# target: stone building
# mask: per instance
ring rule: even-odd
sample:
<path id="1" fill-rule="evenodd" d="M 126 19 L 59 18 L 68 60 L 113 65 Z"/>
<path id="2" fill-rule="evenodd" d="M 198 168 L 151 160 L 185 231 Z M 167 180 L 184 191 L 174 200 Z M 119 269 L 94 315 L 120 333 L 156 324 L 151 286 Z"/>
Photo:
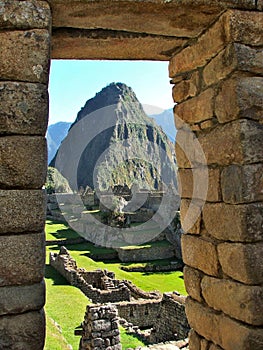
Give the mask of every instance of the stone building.
<path id="1" fill-rule="evenodd" d="M 1 136 L 0 193 L 1 199 L 0 256 L 0 349 L 43 349 L 45 329 L 43 306 L 45 301 L 43 278 L 45 257 L 44 241 L 45 199 L 41 189 L 45 179 L 47 160 L 45 134 L 47 125 L 48 101 L 47 93 L 50 58 L 69 59 L 141 59 L 170 61 L 169 74 L 172 80 L 174 100 L 178 103 L 175 109 L 178 132 L 176 149 L 181 185 L 183 225 L 186 233 L 183 237 L 183 257 L 186 264 L 185 281 L 189 296 L 186 302 L 188 320 L 192 329 L 190 336 L 190 349 L 228 350 L 263 349 L 262 283 L 263 279 L 262 251 L 263 211 L 262 171 L 263 165 L 262 87 L 263 0 L 220 0 L 211 2 L 207 0 L 102 0 L 98 1 L 68 0 L 0 0 L 0 70 Z M 203 165 L 196 144 L 201 144 L 207 167 L 208 191 L 203 208 L 199 206 L 200 192 L 193 191 L 193 177 L 202 177 Z M 195 223 L 191 220 L 193 212 L 197 218 Z"/>

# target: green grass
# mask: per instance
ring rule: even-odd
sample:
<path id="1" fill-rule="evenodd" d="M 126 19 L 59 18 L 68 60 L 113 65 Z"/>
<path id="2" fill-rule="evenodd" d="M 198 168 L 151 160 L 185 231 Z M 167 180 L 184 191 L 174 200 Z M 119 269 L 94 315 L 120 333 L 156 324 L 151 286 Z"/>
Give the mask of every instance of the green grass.
<path id="1" fill-rule="evenodd" d="M 121 249 L 126 250 L 132 250 L 137 249 L 135 250 L 141 249 L 155 247 L 168 247 L 172 244 L 167 241 L 162 240 L 164 241 L 147 242 L 149 243 L 139 245 L 137 246 L 122 246 Z"/>
<path id="2" fill-rule="evenodd" d="M 47 220 L 46 223 L 46 240 L 55 240 L 53 241 L 60 239 L 58 240 L 66 239 L 79 238 L 79 235 L 74 231 L 68 227 L 63 223 L 56 221 Z"/>
<path id="3" fill-rule="evenodd" d="M 61 334 L 68 344 L 72 345 L 73 349 L 78 349 L 79 337 L 75 336 L 74 333 L 75 328 L 83 321 L 86 307 L 89 302 L 88 298 L 78 289 L 69 285 L 65 279 L 61 276 L 51 267 L 47 264 L 46 269 L 46 307 L 45 307 L 47 318 L 54 320 L 62 329 L 62 333 Z M 50 345 L 53 338 L 48 327 L 47 338 L 45 350 L 54 350 Z"/>
<path id="4" fill-rule="evenodd" d="M 58 328 L 55 324 L 54 320 L 52 320 L 47 314 L 46 316 L 46 331 L 47 329 L 46 335 L 45 350 L 67 350 L 69 349 L 67 341 L 65 339 Z"/>
<path id="5" fill-rule="evenodd" d="M 129 348 L 135 348 L 140 346 L 144 346 L 146 345 L 135 336 L 130 334 L 127 334 L 125 329 L 124 328 L 120 326 L 120 335 L 121 339 L 122 349 L 125 350 Z"/>
<path id="6" fill-rule="evenodd" d="M 65 279 L 61 276 L 51 267 L 47 265 L 46 270 L 47 301 L 45 309 L 47 316 L 47 333 L 45 350 L 62 350 L 66 349 L 66 343 L 70 344 L 74 350 L 78 350 L 79 338 L 74 335 L 74 330 L 83 320 L 86 307 L 89 301 L 80 290 L 69 285 Z M 76 238 L 79 236 L 64 224 L 57 222 L 53 222 L 49 220 L 46 225 L 46 229 L 47 239 L 54 239 L 54 245 L 47 247 L 47 263 L 50 251 L 58 252 L 60 248 L 55 241 L 57 239 L 65 239 L 65 245 L 74 259 L 75 259 L 79 267 L 83 267 L 87 270 L 93 270 L 99 268 L 114 271 L 118 279 L 125 279 L 130 280 L 139 287 L 146 291 L 158 290 L 162 292 L 172 291 L 176 290 L 180 293 L 185 295 L 186 293 L 182 277 L 182 272 L 178 271 L 174 272 L 145 273 L 139 272 L 127 272 L 120 269 L 121 266 L 130 266 L 131 264 L 118 261 L 94 261 L 89 257 L 93 254 L 98 254 L 102 255 L 113 250 L 106 248 L 96 247 L 90 243 L 86 243 L 71 245 L 67 245 L 67 238 Z M 134 347 L 142 345 L 136 337 L 126 334 L 122 328 L 121 337 L 124 350 L 130 347 Z M 150 261 L 142 264 L 158 264 L 160 265 L 169 263 L 169 259 L 162 261 Z M 62 329 L 62 333 L 59 332 L 53 321 L 60 325 Z"/>

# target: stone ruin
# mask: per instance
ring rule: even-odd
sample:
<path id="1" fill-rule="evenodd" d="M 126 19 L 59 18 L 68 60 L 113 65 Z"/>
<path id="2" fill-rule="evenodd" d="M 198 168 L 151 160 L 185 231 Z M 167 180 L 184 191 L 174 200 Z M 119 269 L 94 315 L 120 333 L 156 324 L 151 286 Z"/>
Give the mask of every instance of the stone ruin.
<path id="1" fill-rule="evenodd" d="M 263 338 L 262 288 L 263 278 L 262 254 L 263 250 L 262 225 L 263 199 L 262 195 L 263 141 L 262 112 L 263 91 L 262 71 L 263 23 L 263 0 L 232 0 L 210 1 L 206 0 L 154 1 L 146 0 L 117 1 L 0 0 L 0 78 L 1 128 L 0 146 L 1 152 L 0 182 L 1 211 L 0 262 L 1 305 L 0 314 L 0 348 L 13 349 L 19 344 L 21 350 L 43 350 L 45 337 L 44 290 L 45 241 L 43 232 L 45 223 L 45 196 L 42 190 L 45 180 L 47 165 L 46 142 L 45 138 L 48 115 L 48 83 L 50 58 L 61 59 L 120 59 L 169 60 L 169 74 L 173 88 L 177 133 L 176 155 L 180 179 L 182 224 L 186 234 L 182 237 L 182 251 L 185 264 L 184 279 L 189 296 L 186 301 L 186 313 L 191 327 L 190 338 L 191 350 L 206 348 L 210 350 L 253 350 L 262 348 Z M 201 146 L 207 160 L 209 180 L 207 198 L 203 208 L 199 208 L 199 194 L 193 195 L 193 173 L 203 174 L 196 147 L 197 140 Z M 195 202 L 198 219 L 192 228 L 187 225 L 186 217 L 191 202 Z M 184 129 L 182 121 L 193 131 Z"/>
<path id="2" fill-rule="evenodd" d="M 94 303 L 101 303 L 125 301 L 130 301 L 132 298 L 156 299 L 160 298 L 160 294 L 156 292 L 147 293 L 141 290 L 129 281 L 115 279 L 114 273 L 104 270 L 87 271 L 82 268 L 78 268 L 75 260 L 70 255 L 66 248 L 62 246 L 59 253 L 50 252 L 50 265 L 54 268 L 72 285 L 78 288 Z"/>
<path id="3" fill-rule="evenodd" d="M 176 293 L 166 293 L 162 295 L 158 292 L 146 292 L 134 285 L 131 281 L 123 280 L 116 280 L 114 273 L 104 270 L 87 271 L 81 268 L 78 268 L 76 263 L 65 247 L 61 247 L 59 254 L 50 252 L 50 265 L 54 268 L 72 285 L 80 289 L 92 302 L 101 304 L 110 303 L 116 306 L 120 318 L 125 320 L 123 324 L 128 324 L 128 328 L 135 329 L 134 334 L 141 337 L 146 341 L 150 343 L 158 343 L 164 341 L 183 339 L 186 338 L 189 331 L 189 326 L 186 318 L 185 309 L 185 298 Z M 76 335 L 82 335 L 81 345 L 87 337 L 87 332 L 90 333 L 90 307 L 88 306 L 84 321 L 82 325 L 83 331 L 77 330 Z M 140 328 L 147 328 L 147 332 L 141 332 Z M 105 331 L 107 336 L 107 331 L 101 330 L 101 335 Z"/>
<path id="4" fill-rule="evenodd" d="M 143 223 L 148 221 L 155 215 L 153 231 L 162 225 L 162 216 L 158 214 L 158 209 L 163 200 L 164 192 L 156 191 L 138 190 L 131 195 L 132 190 L 129 190 L 128 186 L 122 186 L 118 185 L 113 188 L 110 193 L 106 192 L 100 192 L 99 199 L 95 192 L 90 189 L 87 192 L 89 198 L 89 202 L 94 204 L 90 208 L 94 209 L 99 207 L 100 212 L 92 214 L 94 218 L 106 226 L 100 229 L 107 231 L 107 226 L 122 228 L 129 227 L 133 223 Z M 55 220 L 66 221 L 70 224 L 73 229 L 88 240 L 92 241 L 93 236 L 96 237 L 97 227 L 89 221 L 90 213 L 86 211 L 86 206 L 87 200 L 78 194 L 67 193 L 47 194 L 47 218 Z M 147 257 L 140 260 L 139 254 L 144 252 L 139 250 L 135 257 L 125 257 L 129 252 L 123 252 L 120 248 L 118 251 L 120 260 L 123 261 L 132 258 L 132 261 L 141 261 L 168 258 L 175 256 L 177 259 L 182 260 L 181 246 L 181 240 L 182 230 L 180 222 L 180 214 L 175 209 L 173 213 L 174 220 L 157 235 L 151 235 L 147 240 L 152 242 L 156 241 L 167 240 L 173 245 L 171 247 L 161 248 L 157 251 L 153 250 L 154 258 Z M 112 191 L 116 191 L 114 195 Z M 167 187 L 166 191 L 170 190 Z M 167 196 L 164 200 L 167 201 Z M 123 197 L 124 193 L 126 197 Z"/>
<path id="5" fill-rule="evenodd" d="M 87 308 L 83 324 L 82 336 L 80 341 L 79 350 L 121 350 L 122 348 L 120 342 L 120 335 L 118 326 L 119 324 L 117 310 L 116 306 L 112 305 L 88 305 Z"/>

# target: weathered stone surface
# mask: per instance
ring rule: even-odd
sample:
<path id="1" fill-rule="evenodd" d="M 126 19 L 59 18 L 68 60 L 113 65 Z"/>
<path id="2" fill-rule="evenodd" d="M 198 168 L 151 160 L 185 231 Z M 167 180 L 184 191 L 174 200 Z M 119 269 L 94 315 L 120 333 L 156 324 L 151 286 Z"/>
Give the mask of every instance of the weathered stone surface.
<path id="1" fill-rule="evenodd" d="M 170 60 L 169 67 L 169 75 L 172 79 L 176 74 L 192 70 L 205 65 L 207 61 L 216 55 L 220 51 L 224 48 L 226 38 L 225 37 L 225 31 L 224 24 L 226 15 L 223 15 L 215 24 L 198 39 L 196 43 L 191 46 L 189 46 L 177 54 Z"/>
<path id="2" fill-rule="evenodd" d="M 45 252 L 45 241 L 44 232 L 40 233 L 5 236 L 0 236 L 0 247 L 1 251 L 0 262 L 0 286 L 27 284 L 36 283 L 42 281 L 44 274 Z"/>
<path id="3" fill-rule="evenodd" d="M 219 314 L 208 308 L 189 298 L 187 298 L 186 305 L 186 313 L 190 326 L 195 329 L 196 332 L 207 339 L 219 345 L 226 350 L 235 350 L 258 349 L 262 348 L 263 339 L 262 328 L 258 327 L 249 327 L 222 314 Z"/>
<path id="4" fill-rule="evenodd" d="M 28 312 L 20 315 L 4 316 L 0 316 L 0 348 L 3 349 L 26 350 L 42 350 L 44 346 L 45 334 L 45 317 L 43 309 L 42 311 L 38 311 Z"/>
<path id="5" fill-rule="evenodd" d="M 200 302 L 204 301 L 201 295 L 201 282 L 203 275 L 201 272 L 188 266 L 184 266 L 184 280 L 186 288 L 187 293 L 194 299 Z"/>
<path id="6" fill-rule="evenodd" d="M 254 202 L 259 201 L 263 201 L 263 162 L 258 164 L 254 164 L 242 166 L 236 165 L 231 165 L 223 169 L 221 176 L 221 182 L 223 198 L 224 202 L 233 204 Z"/>
<path id="7" fill-rule="evenodd" d="M 263 203 L 255 203 L 240 205 L 235 205 L 220 203 L 210 204 L 206 203 L 203 209 L 203 218 L 205 226 L 209 234 L 220 240 L 239 242 L 253 242 L 262 240 L 263 216 Z"/>
<path id="8" fill-rule="evenodd" d="M 112 2 L 106 1 L 67 1 L 67 5 L 63 2 L 55 0 L 49 0 L 52 10 L 54 27 L 89 28 L 100 28 L 116 30 L 130 31 L 165 35 L 187 37 L 195 37 L 218 16 L 222 9 L 227 7 L 250 8 L 255 8 L 254 0 L 232 1 L 222 1 L 214 3 L 207 1 L 186 0 L 165 2 L 161 0 L 149 1 L 140 0 L 130 2 L 122 1 L 116 1 Z"/>
<path id="9" fill-rule="evenodd" d="M 45 195 L 44 191 L 40 190 L 0 190 L 0 199 L 1 203 L 0 218 L 1 223 L 0 230 L 0 234 L 11 232 L 38 232 L 44 230 L 46 205 L 45 204 Z"/>
<path id="10" fill-rule="evenodd" d="M 199 90 L 199 80 L 200 80 L 198 71 L 197 71 L 193 73 L 188 78 L 178 82 L 173 88 L 173 96 L 174 102 L 178 103 L 182 101 L 187 99 L 187 98 L 196 96 Z"/>
<path id="11" fill-rule="evenodd" d="M 43 282 L 36 284 L 21 286 L 9 286 L 0 288 L 0 297 L 1 301 L 0 310 L 0 315 L 11 314 L 16 314 L 34 310 L 40 310 L 44 306 L 45 300 L 45 285 L 44 280 Z"/>
<path id="12" fill-rule="evenodd" d="M 48 96 L 47 89 L 44 85 L 40 84 L 4 82 L 0 82 L 0 103 L 1 107 L 0 114 L 0 133 L 7 134 L 18 134 L 45 135 L 46 131 L 48 115 Z"/>
<path id="13" fill-rule="evenodd" d="M 198 140 L 206 157 L 207 163 L 208 165 L 213 164 L 221 165 L 254 163 L 263 161 L 263 147 L 261 147 L 263 143 L 263 126 L 256 122 L 251 120 L 238 120 L 231 123 L 220 125 L 213 129 L 207 134 L 201 135 Z M 196 158 L 193 143 L 187 142 L 191 144 L 188 146 L 189 152 L 192 158 Z M 181 138 L 186 135 L 180 135 Z"/>
<path id="14" fill-rule="evenodd" d="M 231 79 L 224 82 L 221 87 L 215 103 L 215 112 L 218 119 L 220 123 L 223 123 L 240 118 L 245 118 L 257 120 L 263 120 L 263 78 L 259 77 L 238 77 L 235 79 Z M 262 62 L 263 60 L 263 52 L 262 54 Z"/>
<path id="15" fill-rule="evenodd" d="M 218 82 L 226 77 L 235 70 L 246 71 L 253 73 L 260 74 L 263 72 L 263 53 L 261 48 L 252 48 L 248 46 L 236 43 L 232 43 L 227 46 L 225 50 L 221 51 L 215 58 L 211 60 L 204 69 L 203 74 L 204 81 L 206 85 L 210 85 Z"/>
<path id="16" fill-rule="evenodd" d="M 33 0 L 29 1 L 5 0 L 0 0 L 0 28 L 20 29 L 43 28 L 49 28 L 50 24 L 51 16 L 50 9 L 48 3 L 44 1 Z"/>
<path id="17" fill-rule="evenodd" d="M 212 242 L 203 238 L 190 235 L 182 235 L 182 249 L 183 259 L 184 263 L 192 267 L 200 270 L 209 275 L 214 276 L 218 276 L 219 270 L 219 264 L 217 254 L 216 245 Z"/>
<path id="18" fill-rule="evenodd" d="M 224 350 L 222 348 L 214 344 L 210 344 L 209 349 L 207 350 Z"/>
<path id="19" fill-rule="evenodd" d="M 175 146 L 176 156 L 177 163 L 179 168 L 191 168 L 203 166 L 207 166 L 207 157 L 203 149 L 201 144 L 193 132 L 188 128 L 184 125 L 182 129 L 178 130 L 176 136 L 176 142 Z M 176 126 L 180 123 L 180 119 L 175 116 L 175 120 Z"/>
<path id="20" fill-rule="evenodd" d="M 109 31 L 100 29 L 91 30 L 67 29 L 60 29 L 58 30 L 54 30 L 52 36 L 52 58 L 57 59 L 133 59 L 164 60 L 168 60 L 171 56 L 173 52 L 184 44 L 186 40 L 178 38 L 161 36 L 157 36 L 137 33 L 113 31 Z"/>
<path id="21" fill-rule="evenodd" d="M 174 77 L 177 74 L 204 66 L 208 60 L 214 57 L 230 42 L 238 42 L 254 46 L 262 45 L 263 35 L 262 36 L 263 21 L 263 14 L 258 12 L 232 11 L 230 10 L 223 14 L 217 22 L 197 40 L 197 42 L 181 51 L 172 58 L 169 65 L 169 73 L 170 77 Z"/>
<path id="22" fill-rule="evenodd" d="M 223 243 L 218 246 L 218 250 L 219 260 L 222 267 L 224 273 L 236 280 L 248 284 L 254 284 L 254 285 L 263 283 L 263 266 L 262 262 L 263 250 L 263 243 L 260 242 L 255 244 L 229 243 Z"/>
<path id="23" fill-rule="evenodd" d="M 50 35 L 48 30 L 42 29 L 34 29 L 36 30 L 20 31 L 6 31 L 0 32 L 1 49 L 0 54 L 0 73 L 1 79 L 10 80 L 29 82 L 33 82 L 48 83 L 49 64 L 49 55 Z"/>
<path id="24" fill-rule="evenodd" d="M 11 188 L 16 188 L 18 187 L 34 189 L 41 188 L 45 182 L 47 165 L 47 155 L 46 142 L 45 138 L 36 136 L 32 137 L 26 136 L 9 136 L 0 138 L 0 152 L 1 156 L 0 169 L 0 185 Z"/>
<path id="25" fill-rule="evenodd" d="M 189 337 L 188 335 L 189 341 L 189 348 L 192 350 L 199 350 L 201 349 L 201 345 L 200 343 L 201 339 L 199 335 L 192 329 L 191 329 L 189 333 Z"/>
<path id="26" fill-rule="evenodd" d="M 214 127 L 218 124 L 217 120 L 215 117 L 206 121 L 201 122 L 201 124 L 199 125 L 194 125 L 200 127 L 201 131 L 202 130 Z"/>
<path id="27" fill-rule="evenodd" d="M 235 11 L 230 11 L 226 15 L 226 33 L 228 37 L 228 41 L 233 40 L 231 41 L 238 42 L 252 46 L 261 46 L 263 43 L 263 12 Z"/>
<path id="28" fill-rule="evenodd" d="M 203 203 L 200 201 L 196 200 L 182 199 L 181 201 L 180 208 L 180 212 L 181 224 L 183 229 L 185 233 L 199 234 L 200 233 L 201 225 L 201 212 Z"/>
<path id="29" fill-rule="evenodd" d="M 230 280 L 218 279 L 206 276 L 201 281 L 202 295 L 209 306 L 217 310 L 222 311 L 226 314 L 236 319 L 252 325 L 256 325 L 259 326 L 263 324 L 263 315 L 261 311 L 263 306 L 263 289 L 259 286 L 247 286 Z"/>
<path id="30" fill-rule="evenodd" d="M 192 169 L 179 169 L 178 174 L 178 187 L 181 198 L 194 198 L 205 199 L 211 202 L 216 202 L 220 201 L 221 197 L 220 176 L 220 169 L 194 168 Z M 195 188 L 195 191 L 192 190 Z"/>
<path id="31" fill-rule="evenodd" d="M 197 123 L 213 118 L 214 102 L 214 89 L 207 89 L 199 95 L 184 102 L 177 105 L 174 110 L 177 115 L 186 123 Z"/>

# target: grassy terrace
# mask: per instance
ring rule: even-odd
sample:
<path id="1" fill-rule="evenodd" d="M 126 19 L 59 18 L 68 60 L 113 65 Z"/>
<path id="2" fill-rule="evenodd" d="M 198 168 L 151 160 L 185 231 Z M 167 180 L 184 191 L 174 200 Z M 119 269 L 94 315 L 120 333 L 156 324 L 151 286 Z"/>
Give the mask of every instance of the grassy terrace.
<path id="1" fill-rule="evenodd" d="M 46 283 L 47 291 L 47 299 L 45 308 L 47 317 L 47 333 L 45 350 L 60 350 L 69 349 L 68 344 L 70 344 L 73 350 L 78 350 L 79 337 L 74 336 L 74 330 L 83 320 L 86 306 L 89 302 L 82 292 L 67 283 L 67 281 L 48 265 L 48 257 L 50 251 L 58 251 L 59 247 L 56 243 L 57 239 L 65 239 L 65 245 L 77 263 L 79 267 L 83 267 L 87 270 L 91 270 L 99 268 L 106 269 L 114 271 L 117 279 L 126 279 L 130 280 L 139 287 L 146 291 L 157 290 L 164 292 L 176 290 L 182 294 L 186 294 L 182 277 L 182 272 L 163 272 L 155 273 L 127 272 L 120 269 L 121 266 L 136 266 L 137 264 L 122 263 L 118 260 L 110 261 L 103 261 L 103 255 L 111 251 L 112 249 L 96 247 L 90 243 L 86 243 L 71 245 L 67 245 L 67 239 L 79 237 L 78 234 L 62 223 L 47 221 L 46 226 L 46 240 L 54 240 L 54 245 L 47 247 Z M 132 336 L 127 334 L 122 329 L 121 334 L 123 349 L 132 348 L 143 344 Z M 155 264 L 162 265 L 169 264 L 169 259 L 160 261 L 151 261 L 144 263 L 138 263 L 138 265 Z M 101 261 L 95 261 L 91 258 L 93 254 L 99 254 L 101 257 Z"/>

